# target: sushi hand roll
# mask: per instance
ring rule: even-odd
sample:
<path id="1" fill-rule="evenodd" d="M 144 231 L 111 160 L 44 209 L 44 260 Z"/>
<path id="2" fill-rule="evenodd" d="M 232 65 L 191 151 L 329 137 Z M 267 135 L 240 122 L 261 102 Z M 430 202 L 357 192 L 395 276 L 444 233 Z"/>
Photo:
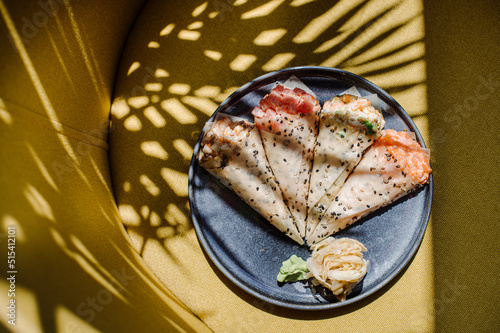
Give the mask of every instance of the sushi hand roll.
<path id="1" fill-rule="evenodd" d="M 258 130 L 253 124 L 244 119 L 233 121 L 226 117 L 221 117 L 214 122 L 212 127 L 207 129 L 202 140 L 198 157 L 200 165 L 227 187 L 235 193 L 245 202 L 277 228 L 299 244 L 304 243 L 291 213 L 284 201 L 282 195 L 266 158 Z"/>
<path id="2" fill-rule="evenodd" d="M 368 99 L 359 97 L 349 94 L 343 94 L 326 101 L 320 113 L 319 131 L 314 153 L 314 161 L 308 197 L 308 204 L 310 208 L 307 220 L 307 229 L 306 234 L 314 230 L 349 175 L 361 159 L 366 149 L 371 146 L 380 135 L 380 131 L 384 128 L 385 122 L 381 112 L 375 109 Z"/>
<path id="3" fill-rule="evenodd" d="M 307 244 L 312 245 L 335 233 L 381 207 L 389 204 L 419 187 L 427 183 L 431 172 L 430 161 L 428 151 L 424 149 L 406 132 L 399 132 L 389 129 L 381 132 L 381 137 L 371 146 L 336 196 L 317 226 L 307 237 Z"/>
<path id="4" fill-rule="evenodd" d="M 293 89 L 287 88 L 282 85 L 278 85 L 260 101 L 260 106 L 254 108 L 253 113 L 256 125 L 259 129 L 266 154 L 278 184 L 282 191 L 285 200 L 296 221 L 301 235 L 305 237 L 305 221 L 307 210 L 307 199 L 313 156 L 313 151 L 316 139 L 320 107 L 318 100 L 312 95 L 297 87 Z"/>

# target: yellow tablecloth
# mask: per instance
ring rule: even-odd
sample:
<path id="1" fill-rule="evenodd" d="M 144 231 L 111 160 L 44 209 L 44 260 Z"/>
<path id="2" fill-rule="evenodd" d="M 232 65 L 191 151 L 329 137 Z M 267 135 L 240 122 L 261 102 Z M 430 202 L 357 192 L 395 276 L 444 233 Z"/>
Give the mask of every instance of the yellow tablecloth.
<path id="1" fill-rule="evenodd" d="M 126 332 L 150 331 L 285 332 L 293 330 L 374 332 L 499 331 L 498 290 L 495 276 L 500 264 L 497 256 L 488 256 L 498 234 L 497 132 L 500 78 L 499 73 L 499 7 L 494 1 L 322 1 L 306 0 L 145 2 L 142 7 L 140 1 L 75 4 L 56 0 L 22 5 L 0 0 L 1 26 L 0 65 L 0 219 L 2 231 L 0 302 L 6 313 L 0 321 L 7 330 L 23 332 L 85 332 L 89 331 Z M 247 295 L 220 273 L 200 247 L 190 217 L 187 188 L 187 174 L 193 147 L 206 120 L 228 95 L 243 84 L 267 72 L 300 65 L 320 65 L 344 69 L 367 78 L 390 93 L 413 118 L 431 151 L 434 182 L 432 217 L 421 247 L 408 267 L 384 289 L 358 303 L 338 309 L 315 312 L 286 310 Z M 15 229 L 15 267 L 8 267 L 8 239 Z M 15 327 L 6 307 L 14 300 Z"/>

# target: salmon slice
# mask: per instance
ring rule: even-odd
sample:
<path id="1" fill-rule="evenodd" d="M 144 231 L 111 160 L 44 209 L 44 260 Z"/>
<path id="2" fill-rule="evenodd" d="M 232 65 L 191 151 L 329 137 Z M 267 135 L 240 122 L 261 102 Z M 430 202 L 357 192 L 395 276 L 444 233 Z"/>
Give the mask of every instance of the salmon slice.
<path id="1" fill-rule="evenodd" d="M 428 182 L 429 176 L 432 171 L 428 151 L 424 149 L 406 132 L 397 132 L 391 129 L 381 131 L 381 136 L 368 150 L 358 165 L 348 178 L 327 210 L 323 218 L 311 234 L 307 238 L 307 244 L 312 245 L 341 230 L 370 213 L 393 202 Z"/>
<path id="2" fill-rule="evenodd" d="M 314 160 L 308 198 L 309 211 L 306 225 L 307 229 L 306 235 L 314 230 L 343 185 L 346 179 L 361 159 L 366 149 L 371 146 L 380 135 L 380 131 L 384 128 L 385 122 L 381 112 L 375 109 L 368 99 L 359 97 L 349 94 L 343 94 L 326 101 L 320 114 L 319 131 L 314 152 Z"/>
<path id="3" fill-rule="evenodd" d="M 320 107 L 318 100 L 312 95 L 297 87 L 293 89 L 287 88 L 282 85 L 278 85 L 260 101 L 260 107 L 255 107 L 252 112 L 256 125 L 259 129 L 265 151 L 270 165 L 287 204 L 297 224 L 301 236 L 305 237 L 305 222 L 307 211 L 307 198 L 313 158 L 313 151 L 316 139 Z"/>
<path id="4" fill-rule="evenodd" d="M 220 117 L 207 128 L 203 137 L 198 157 L 201 166 L 227 187 L 235 193 L 246 203 L 282 232 L 299 244 L 304 243 L 293 217 L 285 202 L 266 157 L 258 129 L 255 125 L 243 119 L 233 121 L 227 117 Z"/>

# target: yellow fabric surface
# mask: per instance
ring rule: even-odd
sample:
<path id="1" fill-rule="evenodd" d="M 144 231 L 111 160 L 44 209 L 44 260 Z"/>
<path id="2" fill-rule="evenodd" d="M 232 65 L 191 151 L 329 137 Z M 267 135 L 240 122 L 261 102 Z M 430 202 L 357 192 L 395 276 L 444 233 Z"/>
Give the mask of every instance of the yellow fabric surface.
<path id="1" fill-rule="evenodd" d="M 290 331 L 407 332 L 500 332 L 497 277 L 500 261 L 492 252 L 498 236 L 498 134 L 500 25 L 498 1 L 434 1 L 428 0 L 368 1 L 284 0 L 147 1 L 141 10 L 142 1 L 62 1 L 20 2 L 0 0 L 0 246 L 0 280 L 1 329 L 16 332 L 286 332 Z M 266 303 L 246 294 L 221 274 L 200 247 L 190 217 L 187 188 L 187 173 L 194 144 L 207 118 L 230 93 L 253 78 L 270 71 L 298 65 L 322 65 L 346 69 L 373 81 L 391 94 L 412 116 L 431 150 L 434 179 L 433 215 L 420 249 L 407 268 L 386 287 L 361 302 L 336 310 L 312 312 L 286 310 Z M 7 258 L 9 228 L 16 227 L 16 327 L 8 323 L 7 306 L 10 302 Z M 109 112 L 113 126 L 108 130 Z"/>
<path id="2" fill-rule="evenodd" d="M 125 50 L 119 73 L 112 112 L 115 129 L 110 138 L 112 174 L 117 203 L 134 246 L 160 279 L 213 330 L 219 332 L 286 332 L 292 330 L 320 331 L 338 329 L 357 332 L 497 331 L 499 324 L 495 301 L 498 297 L 495 274 L 498 269 L 498 258 L 485 258 L 497 235 L 498 177 L 491 178 L 487 170 L 496 170 L 498 159 L 495 154 L 499 138 L 496 130 L 498 101 L 498 5 L 492 2 L 374 1 L 266 1 L 200 2 L 179 2 L 176 7 L 157 1 L 149 1 L 137 21 Z M 206 120 L 220 102 L 242 84 L 269 71 L 299 65 L 321 65 L 342 68 L 363 76 L 385 89 L 398 100 L 413 118 L 432 151 L 436 193 L 434 199 L 433 217 L 418 253 L 406 271 L 381 292 L 357 304 L 336 310 L 312 313 L 280 309 L 245 294 L 221 274 L 201 249 L 192 226 L 188 207 L 187 172 L 193 146 Z M 473 110 L 466 113 L 453 109 L 456 103 Z M 473 90 L 484 84 L 477 98 Z M 461 132 L 475 139 L 462 138 Z"/>
<path id="3" fill-rule="evenodd" d="M 153 274 L 129 244 L 113 196 L 109 173 L 107 132 L 114 75 L 127 33 L 141 5 L 140 1 L 129 1 L 126 7 L 122 1 L 78 4 L 57 2 L 0 2 L 0 79 L 0 245 L 0 277 L 1 331 L 26 332 L 106 332 L 173 331 L 200 332 L 209 331 Z"/>

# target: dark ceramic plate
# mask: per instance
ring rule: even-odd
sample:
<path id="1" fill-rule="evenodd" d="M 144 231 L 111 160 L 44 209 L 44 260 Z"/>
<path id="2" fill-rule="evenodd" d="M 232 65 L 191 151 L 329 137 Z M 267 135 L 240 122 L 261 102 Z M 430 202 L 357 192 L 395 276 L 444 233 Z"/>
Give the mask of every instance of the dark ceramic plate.
<path id="1" fill-rule="evenodd" d="M 368 248 L 365 257 L 370 262 L 368 271 L 363 281 L 344 302 L 338 302 L 327 294 L 319 295 L 300 282 L 291 284 L 278 284 L 276 278 L 282 262 L 295 254 L 307 260 L 311 252 L 304 246 L 300 246 L 281 233 L 243 202 L 232 192 L 223 186 L 201 167 L 195 157 L 199 150 L 202 134 L 195 147 L 189 173 L 189 197 L 193 221 L 200 243 L 210 258 L 220 271 L 238 286 L 255 297 L 275 305 L 294 309 L 311 310 L 330 309 L 354 303 L 374 293 L 393 279 L 409 262 L 419 247 L 429 220 L 432 196 L 432 175 L 429 183 L 421 189 L 366 217 L 351 227 L 339 233 L 335 237 L 347 237 L 359 240 Z M 297 67 L 266 74 L 244 85 L 221 104 L 212 117 L 221 112 L 252 119 L 251 112 L 263 96 L 269 92 L 276 81 L 284 82 L 292 75 L 296 76 L 316 94 L 321 104 L 355 85 L 362 96 L 377 93 L 387 128 L 415 132 L 418 141 L 424 146 L 422 138 L 411 118 L 393 98 L 374 84 L 358 76 L 341 70 L 321 67 Z"/>

